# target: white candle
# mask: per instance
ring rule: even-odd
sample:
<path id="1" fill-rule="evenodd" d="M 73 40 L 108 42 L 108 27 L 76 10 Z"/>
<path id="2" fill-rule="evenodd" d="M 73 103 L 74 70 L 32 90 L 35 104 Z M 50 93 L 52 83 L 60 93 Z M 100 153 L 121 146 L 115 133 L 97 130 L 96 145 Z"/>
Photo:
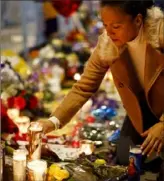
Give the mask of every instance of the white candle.
<path id="1" fill-rule="evenodd" d="M 25 181 L 26 179 L 26 153 L 22 150 L 16 150 L 15 152 L 14 150 L 13 157 L 13 175 L 14 181 Z"/>
<path id="2" fill-rule="evenodd" d="M 82 144 L 81 147 L 81 153 L 86 153 L 84 154 L 89 155 L 93 153 L 94 149 L 94 145 L 93 144 L 89 144 L 85 143 L 87 144 Z"/>
<path id="3" fill-rule="evenodd" d="M 42 160 L 34 160 L 29 162 L 28 162 L 27 166 L 28 172 L 28 179 L 32 181 L 44 181 L 46 180 L 47 166 L 47 162 Z"/>

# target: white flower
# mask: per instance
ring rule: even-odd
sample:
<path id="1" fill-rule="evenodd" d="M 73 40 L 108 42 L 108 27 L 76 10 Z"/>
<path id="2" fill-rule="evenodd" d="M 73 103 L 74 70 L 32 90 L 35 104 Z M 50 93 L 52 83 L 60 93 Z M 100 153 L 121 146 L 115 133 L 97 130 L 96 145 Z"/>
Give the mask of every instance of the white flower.
<path id="1" fill-rule="evenodd" d="M 1 95 L 1 99 L 5 101 L 7 101 L 7 99 L 11 96 L 6 92 L 2 92 Z"/>

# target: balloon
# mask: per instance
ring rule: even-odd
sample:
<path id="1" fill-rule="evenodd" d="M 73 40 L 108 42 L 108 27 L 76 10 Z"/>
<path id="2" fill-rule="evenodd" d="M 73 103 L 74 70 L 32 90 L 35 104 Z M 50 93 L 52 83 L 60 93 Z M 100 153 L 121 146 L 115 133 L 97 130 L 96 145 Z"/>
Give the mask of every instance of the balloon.
<path id="1" fill-rule="evenodd" d="M 120 129 L 117 129 L 108 139 L 108 141 L 114 143 L 118 141 L 120 137 L 120 133 L 121 133 Z"/>
<path id="2" fill-rule="evenodd" d="M 115 109 L 109 108 L 106 110 L 106 118 L 110 120 L 112 117 L 116 116 L 117 113 L 116 113 Z"/>
<path id="3" fill-rule="evenodd" d="M 112 108 L 108 108 L 107 106 L 101 106 L 101 108 L 97 109 L 92 111 L 92 114 L 95 118 L 96 116 L 96 119 L 105 120 L 109 120 L 115 116 L 117 115 L 117 114 L 116 110 Z"/>
<path id="4" fill-rule="evenodd" d="M 69 17 L 72 13 L 76 12 L 80 5 L 82 1 L 80 0 L 52 0 L 53 7 L 57 10 L 59 14 L 63 15 L 65 17 Z"/>
<path id="5" fill-rule="evenodd" d="M 92 111 L 92 115 L 97 119 L 99 120 L 103 120 L 106 114 L 105 110 L 101 109 L 97 109 Z"/>
<path id="6" fill-rule="evenodd" d="M 113 99 L 109 99 L 108 102 L 108 107 L 113 108 L 114 109 L 119 108 L 118 102 L 117 101 Z"/>

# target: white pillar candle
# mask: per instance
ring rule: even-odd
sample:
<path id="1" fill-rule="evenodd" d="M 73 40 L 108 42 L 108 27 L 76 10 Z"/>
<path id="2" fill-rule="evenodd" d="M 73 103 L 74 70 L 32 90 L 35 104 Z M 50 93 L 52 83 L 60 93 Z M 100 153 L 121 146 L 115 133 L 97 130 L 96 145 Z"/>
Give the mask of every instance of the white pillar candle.
<path id="1" fill-rule="evenodd" d="M 25 181 L 26 179 L 26 153 L 22 150 L 15 150 L 13 154 L 13 175 L 14 181 Z"/>
<path id="2" fill-rule="evenodd" d="M 33 181 L 46 181 L 47 167 L 47 162 L 42 160 L 33 160 L 29 162 L 28 162 L 27 166 L 28 174 L 28 180 Z"/>

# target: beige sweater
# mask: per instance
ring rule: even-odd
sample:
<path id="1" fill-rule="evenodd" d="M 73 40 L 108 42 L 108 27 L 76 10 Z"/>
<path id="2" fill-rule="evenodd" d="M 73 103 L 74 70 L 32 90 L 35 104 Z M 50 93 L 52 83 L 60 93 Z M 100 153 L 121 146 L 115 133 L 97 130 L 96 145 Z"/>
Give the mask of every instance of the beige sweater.
<path id="1" fill-rule="evenodd" d="M 132 58 L 133 64 L 136 70 L 137 75 L 142 86 L 144 89 L 143 84 L 144 86 L 144 70 L 145 62 L 146 46 L 146 42 L 143 31 L 143 28 L 141 27 L 140 31 L 137 37 L 132 41 L 127 43 L 128 49 L 130 54 Z"/>

